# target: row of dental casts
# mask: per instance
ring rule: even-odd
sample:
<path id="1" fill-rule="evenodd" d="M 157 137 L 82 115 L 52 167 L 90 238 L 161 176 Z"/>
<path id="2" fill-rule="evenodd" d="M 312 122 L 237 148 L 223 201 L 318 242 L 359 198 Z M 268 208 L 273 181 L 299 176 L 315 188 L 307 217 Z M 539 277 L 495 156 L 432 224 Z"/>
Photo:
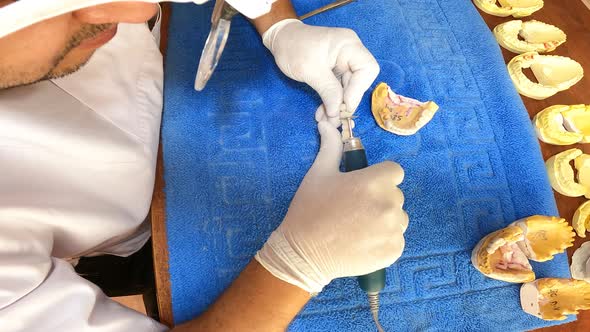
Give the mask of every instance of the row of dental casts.
<path id="1" fill-rule="evenodd" d="M 494 28 L 494 34 L 499 44 L 512 52 L 519 54 L 510 61 L 507 66 L 510 76 L 519 92 L 528 97 L 536 99 L 545 99 L 576 84 L 583 76 L 583 69 L 579 63 L 567 57 L 540 55 L 539 53 L 551 52 L 566 41 L 566 34 L 560 29 L 552 25 L 534 20 L 524 22 L 520 20 L 514 20 L 500 24 Z M 431 120 L 439 108 L 437 104 L 431 101 L 423 102 L 397 94 L 386 83 L 380 83 L 372 93 L 372 113 L 377 123 L 382 129 L 398 135 L 413 135 Z M 543 7 L 543 0 L 473 0 L 476 6 L 485 12 L 497 16 L 505 17 L 511 15 L 518 18 L 528 16 Z M 522 71 L 526 68 L 530 68 L 539 83 L 532 82 Z"/>
<path id="2" fill-rule="evenodd" d="M 548 319 L 565 319 L 565 314 L 577 314 L 577 310 L 590 309 L 590 241 L 586 241 L 573 254 L 570 268 L 572 279 L 558 279 L 550 278 L 545 285 L 523 286 L 521 290 L 521 303 L 526 312 L 528 304 L 530 310 L 537 310 L 541 318 Z M 534 117 L 533 122 L 535 129 L 540 140 L 550 144 L 565 145 L 590 142 L 590 105 L 554 105 L 543 110 Z M 553 189 L 564 196 L 573 197 L 585 196 L 590 199 L 590 156 L 579 149 L 573 148 L 554 155 L 546 161 L 546 167 L 551 185 Z M 573 230 L 582 238 L 586 238 L 586 233 L 590 226 L 590 200 L 579 206 L 575 212 L 572 221 Z M 531 300 L 536 296 L 541 299 L 537 303 L 543 303 L 545 307 L 543 312 L 539 306 L 530 306 Z M 551 229 L 546 229 L 546 234 L 550 233 Z M 569 162 L 573 161 L 573 168 Z"/>
<path id="3" fill-rule="evenodd" d="M 552 25 L 534 20 L 524 22 L 520 20 L 513 20 L 498 25 L 493 30 L 494 35 L 501 46 L 514 53 L 519 54 L 510 61 L 507 66 L 509 74 L 519 93 L 528 97 L 539 100 L 547 98 L 561 91 L 568 89 L 582 79 L 584 72 L 582 66 L 571 58 L 560 56 L 539 55 L 545 53 L 553 51 L 560 45 L 566 42 L 566 34 L 560 29 Z M 473 0 L 474 4 L 483 11 L 489 14 L 502 17 L 511 16 L 518 18 L 528 16 L 543 7 L 543 0 Z M 539 83 L 532 82 L 523 72 L 525 68 L 530 68 Z"/>
<path id="4" fill-rule="evenodd" d="M 549 261 L 557 254 L 572 246 L 576 233 L 583 238 L 590 225 L 590 200 L 578 207 L 572 221 L 573 228 L 562 218 L 536 215 L 516 221 L 507 227 L 487 235 L 475 247 L 472 254 L 472 262 L 476 269 L 488 277 L 508 282 L 523 283 L 520 292 L 521 306 L 525 312 L 546 320 L 564 320 L 568 314 L 577 314 L 579 310 L 590 309 L 590 241 L 585 243 L 573 254 L 571 268 L 572 279 L 558 278 L 536 278 L 529 260 L 540 262 Z M 551 52 L 566 41 L 566 34 L 557 27 L 534 20 L 527 21 L 513 20 L 496 26 L 493 32 L 499 44 L 511 52 L 519 54 L 507 64 L 509 74 L 519 92 L 528 97 L 539 100 L 547 98 L 576 84 L 583 76 L 583 69 L 579 63 L 567 57 L 539 55 L 539 53 Z M 590 142 L 590 105 L 554 105 L 538 113 L 533 121 L 539 139 L 549 144 L 562 145 Z M 547 159 L 546 165 L 552 187 L 561 194 L 572 197 L 585 196 L 590 199 L 590 156 L 577 149 L 571 149 Z M 543 0 L 473 0 L 476 6 L 488 14 L 504 17 L 511 15 L 516 18 L 528 16 L 543 7 Z M 526 77 L 522 70 L 530 67 L 538 83 L 534 83 Z M 570 163 L 571 159 L 577 172 L 577 179 Z"/>

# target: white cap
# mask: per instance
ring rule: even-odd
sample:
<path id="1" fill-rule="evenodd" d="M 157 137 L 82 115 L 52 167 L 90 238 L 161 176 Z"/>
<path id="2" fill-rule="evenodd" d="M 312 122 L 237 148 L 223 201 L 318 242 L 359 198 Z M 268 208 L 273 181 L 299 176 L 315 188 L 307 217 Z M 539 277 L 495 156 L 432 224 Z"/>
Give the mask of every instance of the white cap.
<path id="1" fill-rule="evenodd" d="M 0 8 L 0 38 L 26 27 L 44 20 L 73 11 L 92 6 L 108 3 L 127 1 L 129 0 L 21 0 Z M 225 0 L 234 8 L 247 17 L 252 19 L 260 16 L 270 11 L 272 4 L 275 0 Z M 203 4 L 209 0 L 172 0 L 172 2 Z M 155 3 L 162 2 L 161 0 L 130 0 L 132 1 L 150 2 Z"/>

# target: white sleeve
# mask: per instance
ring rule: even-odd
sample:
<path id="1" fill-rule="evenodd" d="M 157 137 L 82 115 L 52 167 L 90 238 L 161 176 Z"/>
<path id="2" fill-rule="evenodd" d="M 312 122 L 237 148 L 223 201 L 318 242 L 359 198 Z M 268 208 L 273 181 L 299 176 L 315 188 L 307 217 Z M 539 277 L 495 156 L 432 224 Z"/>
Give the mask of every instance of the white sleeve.
<path id="1" fill-rule="evenodd" d="M 76 274 L 72 266 L 63 260 L 52 257 L 53 237 L 51 230 L 40 225 L 29 226 L 25 223 L 14 222 L 10 223 L 0 221 L 0 327 L 3 332 L 30 331 L 81 331 L 88 332 L 167 331 L 166 327 L 146 316 L 112 301 L 96 286 Z"/>

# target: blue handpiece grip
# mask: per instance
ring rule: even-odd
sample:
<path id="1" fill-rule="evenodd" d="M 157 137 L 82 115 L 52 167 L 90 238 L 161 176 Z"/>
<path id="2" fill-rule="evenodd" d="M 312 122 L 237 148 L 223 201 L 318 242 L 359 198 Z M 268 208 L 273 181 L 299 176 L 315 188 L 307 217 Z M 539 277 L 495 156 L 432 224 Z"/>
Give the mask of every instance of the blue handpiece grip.
<path id="1" fill-rule="evenodd" d="M 353 150 L 344 152 L 343 160 L 345 172 L 348 172 L 361 169 L 368 167 L 367 157 L 364 149 Z"/>
<path id="2" fill-rule="evenodd" d="M 357 279 L 360 287 L 366 292 L 380 292 L 385 286 L 385 281 L 386 277 L 385 268 L 372 273 L 358 277 Z M 343 161 L 345 171 L 348 172 L 368 167 L 368 164 L 366 154 L 364 149 L 353 150 L 344 152 Z"/>

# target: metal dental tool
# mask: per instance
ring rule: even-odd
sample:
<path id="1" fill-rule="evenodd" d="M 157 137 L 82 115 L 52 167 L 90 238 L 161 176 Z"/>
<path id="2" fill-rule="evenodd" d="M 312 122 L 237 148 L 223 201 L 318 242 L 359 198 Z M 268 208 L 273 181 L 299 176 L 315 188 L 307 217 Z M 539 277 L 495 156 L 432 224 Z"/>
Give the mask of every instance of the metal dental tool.
<path id="1" fill-rule="evenodd" d="M 352 2 L 356 0 L 338 0 L 334 2 L 324 6 L 300 16 L 299 17 L 300 21 L 316 15 L 322 13 L 326 11 L 340 7 Z"/>
<path id="2" fill-rule="evenodd" d="M 211 20 L 212 26 L 201 55 L 196 77 L 194 88 L 198 91 L 202 91 L 213 73 L 223 52 L 230 31 L 232 18 L 239 12 L 235 9 L 224 0 L 216 0 Z M 302 20 L 329 10 L 340 7 L 355 0 L 339 0 L 327 5 L 299 17 Z"/>
<path id="3" fill-rule="evenodd" d="M 223 51 L 231 28 L 231 20 L 238 12 L 230 5 L 223 0 L 216 0 L 215 5 L 211 19 L 212 27 L 205 44 L 205 46 L 202 52 L 198 68 L 194 88 L 198 91 L 202 91 L 210 78 L 216 67 Z"/>
<path id="4" fill-rule="evenodd" d="M 377 328 L 379 332 L 383 332 L 384 331 L 379 322 L 379 293 L 385 286 L 386 273 L 385 269 L 382 269 L 366 275 L 360 276 L 357 278 L 360 288 L 366 292 L 368 296 L 370 309 Z M 347 117 L 348 131 L 349 137 L 344 141 L 343 158 L 343 162 L 345 171 L 348 172 L 364 168 L 368 166 L 365 150 L 359 137 L 354 137 L 352 127 L 352 121 L 351 117 Z"/>

